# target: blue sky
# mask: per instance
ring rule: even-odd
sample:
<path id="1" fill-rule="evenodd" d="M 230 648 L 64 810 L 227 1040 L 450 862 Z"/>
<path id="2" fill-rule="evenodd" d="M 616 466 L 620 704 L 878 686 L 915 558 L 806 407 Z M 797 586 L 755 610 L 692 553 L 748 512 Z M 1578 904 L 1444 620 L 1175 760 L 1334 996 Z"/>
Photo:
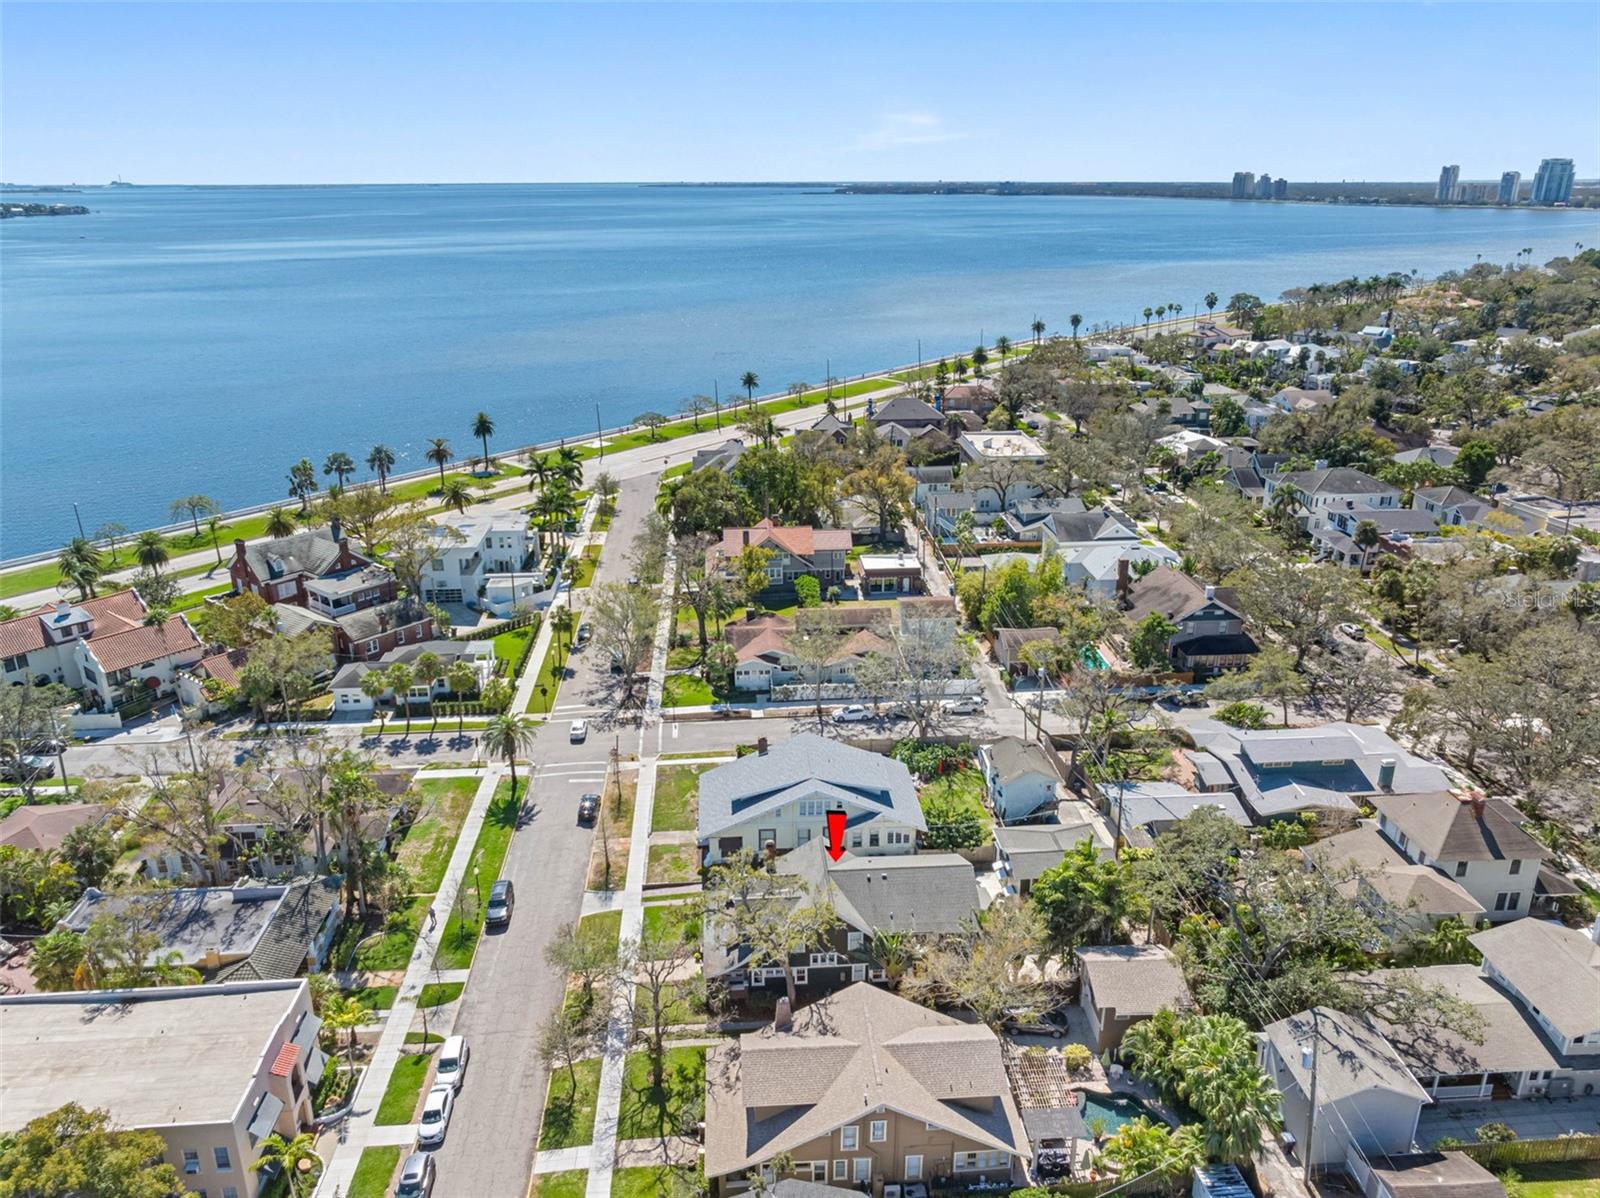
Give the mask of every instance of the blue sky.
<path id="1" fill-rule="evenodd" d="M 1 7 L 0 174 L 6 181 L 211 183 L 866 179 L 1219 179 L 1241 168 L 1304 179 L 1433 179 L 1441 162 L 1460 162 L 1463 178 L 1489 178 L 1510 167 L 1530 177 L 1542 156 L 1573 156 L 1581 177 L 1600 175 L 1600 3 L 1109 4 L 582 4 L 7 4 Z"/>

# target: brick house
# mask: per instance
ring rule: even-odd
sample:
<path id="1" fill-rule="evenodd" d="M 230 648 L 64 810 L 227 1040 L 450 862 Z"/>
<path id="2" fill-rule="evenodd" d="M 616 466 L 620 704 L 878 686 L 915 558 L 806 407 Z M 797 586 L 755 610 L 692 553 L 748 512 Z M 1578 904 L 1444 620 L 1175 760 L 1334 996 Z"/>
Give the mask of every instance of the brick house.
<path id="1" fill-rule="evenodd" d="M 377 660 L 397 649 L 436 639 L 434 619 L 426 607 L 410 597 L 381 603 L 337 616 L 329 616 L 313 608 L 281 603 L 273 605 L 279 633 L 290 635 L 312 629 L 322 629 L 329 634 L 335 658 L 340 662 Z"/>
<path id="2" fill-rule="evenodd" d="M 721 544 L 712 548 L 707 569 L 728 570 L 728 564 L 750 545 L 770 549 L 774 554 L 767 564 L 768 586 L 790 588 L 800 575 L 813 575 L 823 587 L 845 583 L 847 554 L 853 544 L 850 531 L 842 529 L 819 529 L 808 526 L 776 526 L 769 517 L 751 528 L 724 528 Z"/>
<path id="3" fill-rule="evenodd" d="M 228 571 L 235 590 L 257 594 L 269 603 L 287 603 L 303 607 L 311 605 L 308 584 L 316 580 L 333 580 L 368 567 L 387 577 L 386 589 L 375 574 L 368 579 L 368 586 L 345 592 L 343 588 L 333 587 L 334 598 L 342 596 L 359 607 L 395 598 L 393 576 L 356 552 L 344 535 L 340 520 L 335 517 L 326 529 L 311 529 L 286 537 L 252 543 L 236 538 L 234 556 Z M 355 590 L 371 590 L 376 585 L 381 593 L 356 596 Z"/>

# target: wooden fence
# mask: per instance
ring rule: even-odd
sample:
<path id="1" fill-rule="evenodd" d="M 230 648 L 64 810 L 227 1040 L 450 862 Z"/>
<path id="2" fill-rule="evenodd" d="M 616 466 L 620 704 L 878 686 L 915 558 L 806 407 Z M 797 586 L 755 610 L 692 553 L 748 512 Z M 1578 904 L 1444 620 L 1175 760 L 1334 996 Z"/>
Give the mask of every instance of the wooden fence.
<path id="1" fill-rule="evenodd" d="M 1459 1150 L 1485 1167 L 1496 1171 L 1519 1164 L 1589 1160 L 1600 1160 L 1600 1135 L 1575 1135 L 1551 1139 L 1533 1139 L 1491 1143 L 1475 1143 L 1462 1146 Z"/>

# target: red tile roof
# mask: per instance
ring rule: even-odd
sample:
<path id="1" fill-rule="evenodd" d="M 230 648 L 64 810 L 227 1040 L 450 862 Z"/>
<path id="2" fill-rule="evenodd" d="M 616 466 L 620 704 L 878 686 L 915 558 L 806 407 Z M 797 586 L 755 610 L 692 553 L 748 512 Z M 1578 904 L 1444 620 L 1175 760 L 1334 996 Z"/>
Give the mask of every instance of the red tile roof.
<path id="1" fill-rule="evenodd" d="M 147 610 L 137 593 L 130 589 L 70 605 L 83 611 L 92 618 L 95 624 L 94 638 L 141 626 Z M 45 647 L 44 622 L 40 619 L 56 612 L 56 604 L 47 604 L 31 612 L 0 623 L 0 657 L 18 656 Z"/>
<path id="2" fill-rule="evenodd" d="M 201 649 L 201 643 L 182 615 L 173 615 L 161 626 L 139 626 L 107 636 L 98 631 L 88 642 L 89 651 L 107 673 L 143 664 L 176 654 Z"/>
<path id="3" fill-rule="evenodd" d="M 852 544 L 851 533 L 845 529 L 816 529 L 811 526 L 777 526 L 768 518 L 749 528 L 724 528 L 721 549 L 724 556 L 731 557 L 738 555 L 746 545 L 745 534 L 749 534 L 748 543 L 757 546 L 770 545 L 775 546 L 794 556 L 810 557 L 819 550 L 849 550 Z"/>
<path id="4" fill-rule="evenodd" d="M 196 672 L 216 679 L 228 685 L 237 687 L 239 683 L 239 670 L 247 659 L 248 651 L 244 649 L 234 649 L 203 658 L 194 668 Z"/>
<path id="5" fill-rule="evenodd" d="M 292 1043 L 285 1043 L 280 1049 L 270 1069 L 271 1075 L 279 1077 L 289 1077 L 293 1066 L 299 1057 L 300 1051 L 299 1047 Z"/>

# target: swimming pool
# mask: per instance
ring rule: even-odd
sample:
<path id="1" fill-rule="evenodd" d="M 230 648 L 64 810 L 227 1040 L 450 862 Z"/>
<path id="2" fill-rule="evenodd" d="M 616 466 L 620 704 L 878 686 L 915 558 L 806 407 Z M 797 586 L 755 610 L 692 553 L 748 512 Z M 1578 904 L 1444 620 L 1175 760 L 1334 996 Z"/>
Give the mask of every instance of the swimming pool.
<path id="1" fill-rule="evenodd" d="M 1096 1120 L 1104 1121 L 1104 1134 L 1109 1136 L 1116 1133 L 1123 1125 L 1141 1116 L 1149 1118 L 1154 1124 L 1165 1125 L 1163 1118 L 1138 1098 L 1087 1091 L 1078 1091 L 1081 1115 L 1085 1125 L 1093 1132 Z"/>

